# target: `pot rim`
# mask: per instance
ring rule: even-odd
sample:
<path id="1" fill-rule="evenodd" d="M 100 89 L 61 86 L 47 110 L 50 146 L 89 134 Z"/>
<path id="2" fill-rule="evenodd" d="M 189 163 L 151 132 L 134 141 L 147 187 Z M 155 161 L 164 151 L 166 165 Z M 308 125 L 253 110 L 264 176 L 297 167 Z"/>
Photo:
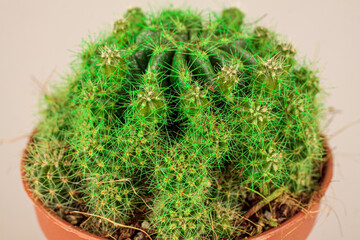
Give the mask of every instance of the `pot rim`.
<path id="1" fill-rule="evenodd" d="M 310 205 L 307 206 L 302 210 L 276 227 L 254 236 L 247 238 L 249 240 L 259 240 L 263 239 L 268 235 L 272 235 L 287 228 L 289 226 L 294 225 L 294 222 L 299 222 L 299 223 L 309 215 L 311 215 L 311 208 L 316 205 L 319 204 L 322 198 L 325 194 L 330 183 L 333 175 L 333 155 L 328 143 L 328 139 L 324 138 L 324 146 L 326 154 L 324 164 L 321 170 L 323 174 L 320 181 L 320 187 L 315 194 L 312 200 Z M 26 193 L 33 203 L 35 207 L 54 223 L 62 228 L 66 231 L 71 232 L 82 238 L 92 240 L 105 240 L 105 238 L 100 237 L 96 235 L 90 233 L 66 221 L 60 217 L 50 208 L 45 206 L 40 199 L 36 199 L 33 194 L 30 190 L 30 186 L 26 180 L 25 175 L 25 171 L 24 166 L 27 153 L 27 148 L 24 148 L 22 156 L 20 165 L 21 177 L 24 189 Z M 32 134 L 29 138 L 27 145 L 33 140 Z"/>

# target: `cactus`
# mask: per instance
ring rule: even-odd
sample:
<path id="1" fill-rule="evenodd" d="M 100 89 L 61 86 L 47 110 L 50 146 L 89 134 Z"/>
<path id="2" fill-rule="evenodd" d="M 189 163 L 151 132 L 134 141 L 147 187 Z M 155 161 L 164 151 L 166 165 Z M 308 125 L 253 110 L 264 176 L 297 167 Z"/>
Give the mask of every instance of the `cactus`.
<path id="1" fill-rule="evenodd" d="M 285 189 L 292 194 L 310 194 L 315 188 L 320 174 L 316 171 L 323 159 L 324 149 L 319 120 L 321 106 L 315 98 L 320 89 L 316 72 L 296 59 L 296 51 L 291 44 L 279 39 L 278 35 L 263 27 L 244 24 L 244 14 L 236 8 L 229 8 L 207 21 L 197 12 L 190 10 L 164 9 L 156 15 L 142 13 L 140 8 L 132 8 L 125 13 L 124 18 L 116 21 L 111 32 L 84 43 L 72 72 L 54 92 L 45 96 L 41 120 L 27 149 L 25 174 L 36 197 L 49 207 L 63 209 L 80 209 L 103 218 L 89 217 L 80 227 L 103 237 L 115 234 L 117 227 L 106 219 L 121 223 L 131 220 L 137 208 L 146 205 L 148 210 L 145 214 L 156 239 L 205 239 L 230 238 L 239 232 L 236 224 L 239 214 L 246 209 L 245 200 L 256 193 L 266 198 L 279 189 Z"/>

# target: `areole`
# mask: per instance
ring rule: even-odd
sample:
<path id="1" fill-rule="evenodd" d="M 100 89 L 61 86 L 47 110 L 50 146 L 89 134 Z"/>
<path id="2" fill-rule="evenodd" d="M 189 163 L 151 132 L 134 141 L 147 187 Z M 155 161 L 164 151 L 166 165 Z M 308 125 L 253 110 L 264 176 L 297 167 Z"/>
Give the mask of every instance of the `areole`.
<path id="1" fill-rule="evenodd" d="M 331 150 L 326 142 L 325 148 L 327 153 L 325 164 L 323 166 L 321 185 L 321 187 L 315 196 L 311 205 L 308 206 L 294 216 L 278 226 L 253 237 L 247 238 L 249 240 L 305 240 L 310 233 L 315 223 L 316 218 L 318 214 L 321 200 L 325 193 L 331 181 L 333 173 L 333 158 Z M 23 167 L 24 163 L 24 159 L 27 153 L 25 148 L 21 161 L 21 173 L 23 185 L 26 192 L 30 199 L 33 201 L 38 221 L 41 228 L 48 240 L 82 240 L 86 239 L 91 240 L 105 240 L 105 239 L 89 233 L 67 222 L 58 216 L 50 209 L 42 204 L 42 203 L 39 199 L 35 199 L 24 176 L 24 171 Z M 29 142 L 32 142 L 31 136 Z"/>

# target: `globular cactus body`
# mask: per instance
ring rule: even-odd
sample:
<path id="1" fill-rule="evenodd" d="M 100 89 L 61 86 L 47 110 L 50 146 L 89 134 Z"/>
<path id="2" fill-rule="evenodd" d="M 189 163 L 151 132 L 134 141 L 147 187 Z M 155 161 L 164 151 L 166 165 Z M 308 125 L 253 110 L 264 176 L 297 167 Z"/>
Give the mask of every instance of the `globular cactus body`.
<path id="1" fill-rule="evenodd" d="M 206 22 L 196 12 L 179 10 L 164 10 L 158 16 L 146 15 L 139 8 L 129 9 L 122 19 L 115 22 L 111 35 L 85 44 L 79 59 L 80 64 L 76 65 L 65 86 L 56 95 L 47 96 L 47 107 L 27 155 L 26 175 L 35 193 L 49 206 L 57 206 L 61 208 L 80 208 L 107 219 L 122 223 L 131 219 L 136 208 L 145 204 L 149 207 L 146 217 L 150 222 L 157 239 L 212 239 L 231 236 L 237 232 L 235 222 L 248 195 L 257 192 L 266 197 L 281 187 L 295 194 L 312 191 L 317 179 L 314 171 L 322 159 L 323 147 L 319 129 L 318 116 L 320 112 L 315 96 L 319 92 L 318 79 L 308 67 L 295 61 L 295 52 L 291 44 L 281 42 L 276 34 L 263 27 L 249 28 L 243 25 L 244 14 L 236 8 L 227 9 L 213 21 Z M 111 235 L 116 227 L 108 222 L 92 217 L 81 225 L 89 231 L 102 236 Z"/>

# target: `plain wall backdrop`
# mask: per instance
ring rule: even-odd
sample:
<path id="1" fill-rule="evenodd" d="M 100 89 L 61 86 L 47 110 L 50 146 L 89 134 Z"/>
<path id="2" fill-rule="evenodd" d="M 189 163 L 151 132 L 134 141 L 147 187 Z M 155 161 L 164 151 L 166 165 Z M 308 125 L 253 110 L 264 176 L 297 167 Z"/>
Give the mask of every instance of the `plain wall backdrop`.
<path id="1" fill-rule="evenodd" d="M 128 7 L 139 6 L 144 10 L 159 9 L 172 3 L 176 6 L 190 6 L 198 9 L 220 11 L 225 6 L 237 6 L 247 14 L 247 21 L 254 21 L 266 14 L 260 23 L 288 36 L 298 50 L 299 54 L 313 60 L 321 70 L 320 75 L 323 89 L 329 94 L 325 99 L 326 106 L 332 108 L 333 112 L 326 115 L 330 122 L 324 133 L 330 137 L 330 145 L 333 149 L 335 157 L 335 169 L 332 183 L 323 201 L 323 208 L 309 239 L 316 240 L 360 239 L 360 172 L 360 124 L 354 124 L 339 134 L 335 132 L 360 119 L 360 0 L 304 0 L 300 1 L 278 0 L 261 0 L 225 1 L 217 0 L 163 1 L 159 0 L 149 1 L 134 0 L 130 1 L 110 0 L 63 0 L 59 1 L 39 0 L 0 0 L 0 139 L 13 139 L 30 133 L 36 122 L 37 103 L 43 91 L 36 82 L 43 84 L 48 80 L 55 81 L 68 70 L 68 66 L 82 39 L 108 26 L 122 15 Z M 0 240 L 40 240 L 44 239 L 36 220 L 32 204 L 23 191 L 20 179 L 19 166 L 21 154 L 27 139 L 22 138 L 12 143 L 7 142 L 0 143 Z"/>

